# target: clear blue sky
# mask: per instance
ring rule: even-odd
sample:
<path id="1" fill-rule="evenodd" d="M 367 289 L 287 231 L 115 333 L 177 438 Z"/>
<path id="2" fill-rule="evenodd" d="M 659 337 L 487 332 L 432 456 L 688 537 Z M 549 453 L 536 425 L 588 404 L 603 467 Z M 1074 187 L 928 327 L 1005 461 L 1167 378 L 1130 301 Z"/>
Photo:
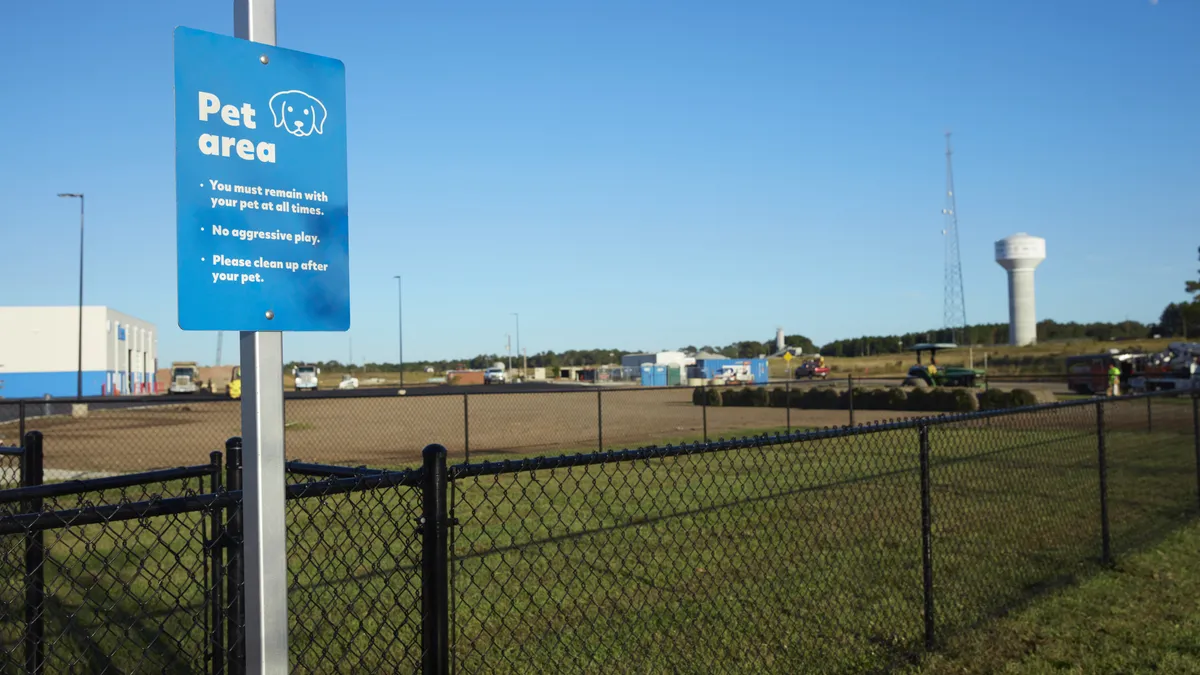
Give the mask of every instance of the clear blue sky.
<path id="1" fill-rule="evenodd" d="M 769 338 L 778 324 L 818 340 L 937 327 L 942 320 L 943 131 L 953 129 L 968 318 L 972 322 L 1007 320 L 1005 275 L 993 260 L 993 241 L 1021 230 L 1047 238 L 1049 257 L 1037 273 L 1038 315 L 1059 320 L 1154 320 L 1165 303 L 1183 298 L 1183 279 L 1195 276 L 1200 210 L 1200 4 L 1190 0 L 1082 0 L 775 2 L 476 0 L 446 3 L 280 0 L 279 45 L 341 58 L 348 69 L 352 322 L 350 334 L 288 334 L 284 343 L 288 359 L 346 359 L 351 336 L 356 360 L 396 359 L 396 273 L 405 277 L 405 351 L 407 359 L 446 358 L 502 351 L 514 312 L 521 312 L 521 344 L 530 351 L 605 346 L 652 349 Z M 77 204 L 54 195 L 77 190 L 88 194 L 86 299 L 157 323 L 161 360 L 214 358 L 216 334 L 180 332 L 176 323 L 172 30 L 178 25 L 231 34 L 232 2 L 12 2 L 0 23 L 1 92 L 0 250 L 4 271 L 0 304 L 75 304 L 77 284 Z"/>

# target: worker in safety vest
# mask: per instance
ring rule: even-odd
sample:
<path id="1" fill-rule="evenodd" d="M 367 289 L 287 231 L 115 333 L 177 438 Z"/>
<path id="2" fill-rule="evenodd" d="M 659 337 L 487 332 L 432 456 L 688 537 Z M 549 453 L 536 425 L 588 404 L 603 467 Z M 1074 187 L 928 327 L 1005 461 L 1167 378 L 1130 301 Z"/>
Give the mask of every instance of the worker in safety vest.
<path id="1" fill-rule="evenodd" d="M 1108 372 L 1108 383 L 1107 394 L 1110 396 L 1118 396 L 1119 394 L 1120 379 L 1121 371 L 1117 364 L 1115 362 L 1110 365 Z"/>

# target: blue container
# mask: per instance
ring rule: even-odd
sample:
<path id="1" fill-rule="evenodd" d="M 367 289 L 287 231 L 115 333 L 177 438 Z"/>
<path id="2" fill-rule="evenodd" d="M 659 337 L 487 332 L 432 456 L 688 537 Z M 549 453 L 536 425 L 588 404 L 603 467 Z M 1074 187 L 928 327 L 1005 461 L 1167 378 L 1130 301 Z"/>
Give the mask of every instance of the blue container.
<path id="1" fill-rule="evenodd" d="M 719 376 L 725 366 L 746 366 L 754 384 L 765 384 L 769 382 L 768 359 L 726 359 L 714 359 L 698 360 L 690 374 L 695 377 L 699 377 L 708 380 Z"/>

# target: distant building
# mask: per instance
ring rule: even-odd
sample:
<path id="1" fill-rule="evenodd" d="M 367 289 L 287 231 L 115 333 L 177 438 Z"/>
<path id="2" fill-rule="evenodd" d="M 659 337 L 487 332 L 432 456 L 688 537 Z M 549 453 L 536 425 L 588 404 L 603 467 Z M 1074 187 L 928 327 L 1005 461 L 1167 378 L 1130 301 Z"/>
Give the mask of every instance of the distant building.
<path id="1" fill-rule="evenodd" d="M 76 396 L 80 343 L 80 316 L 78 306 L 44 307 L 0 307 L 0 398 L 71 397 Z M 157 332 L 154 325 L 104 306 L 84 306 L 82 321 L 82 394 L 88 396 L 117 393 L 152 393 L 155 388 L 155 374 L 157 367 Z"/>
<path id="2" fill-rule="evenodd" d="M 634 368 L 639 369 L 644 365 L 676 365 L 682 369 L 695 364 L 696 358 L 687 356 L 682 351 L 665 351 L 654 353 L 630 354 L 621 356 L 621 366 L 627 368 Z"/>

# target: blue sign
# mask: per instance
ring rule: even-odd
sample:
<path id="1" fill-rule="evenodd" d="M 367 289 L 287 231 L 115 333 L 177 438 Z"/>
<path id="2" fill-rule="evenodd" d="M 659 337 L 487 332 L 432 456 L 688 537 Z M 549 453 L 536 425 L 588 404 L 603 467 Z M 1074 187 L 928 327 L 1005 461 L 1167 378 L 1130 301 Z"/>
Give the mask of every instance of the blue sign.
<path id="1" fill-rule="evenodd" d="M 179 328 L 186 330 L 291 331 L 346 331 L 350 326 L 347 192 L 345 71 L 341 61 L 182 27 L 175 30 L 176 185 Z"/>

